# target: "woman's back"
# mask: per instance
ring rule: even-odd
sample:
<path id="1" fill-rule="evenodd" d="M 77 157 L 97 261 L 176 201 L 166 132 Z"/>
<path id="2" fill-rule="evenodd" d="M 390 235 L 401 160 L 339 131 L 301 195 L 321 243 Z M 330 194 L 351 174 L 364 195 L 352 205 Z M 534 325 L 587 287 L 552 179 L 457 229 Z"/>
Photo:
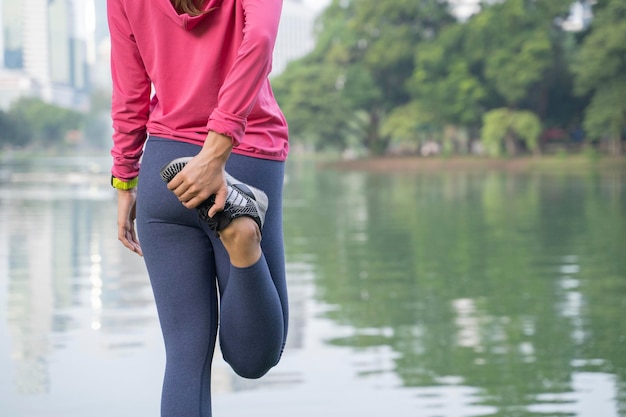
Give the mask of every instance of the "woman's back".
<path id="1" fill-rule="evenodd" d="M 271 69 L 271 56 L 281 10 L 281 0 L 208 0 L 204 7 L 204 12 L 194 17 L 186 13 L 179 14 L 169 0 L 108 0 L 109 22 L 112 40 L 113 116 L 116 133 L 127 136 L 130 141 L 144 125 L 150 134 L 202 144 L 209 129 L 232 137 L 236 146 L 233 152 L 263 157 L 267 159 L 284 160 L 288 151 L 286 122 L 274 98 L 267 78 Z"/>

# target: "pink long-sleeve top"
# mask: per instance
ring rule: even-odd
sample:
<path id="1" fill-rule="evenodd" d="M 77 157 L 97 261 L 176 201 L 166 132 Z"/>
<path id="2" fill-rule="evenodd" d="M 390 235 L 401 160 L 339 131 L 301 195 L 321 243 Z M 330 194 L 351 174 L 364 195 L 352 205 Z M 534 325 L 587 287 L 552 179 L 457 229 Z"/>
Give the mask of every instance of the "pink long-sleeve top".
<path id="1" fill-rule="evenodd" d="M 204 10 L 208 12 L 196 17 L 177 13 L 169 0 L 107 0 L 108 17 L 111 42 L 113 145 L 111 152 L 113 159 L 112 175 L 126 181 L 137 176 L 144 143 L 148 134 L 203 145 L 209 130 L 230 136 L 234 144 L 233 153 L 274 160 L 285 160 L 289 149 L 287 123 L 273 95 L 268 78 L 283 0 L 207 0 Z"/>

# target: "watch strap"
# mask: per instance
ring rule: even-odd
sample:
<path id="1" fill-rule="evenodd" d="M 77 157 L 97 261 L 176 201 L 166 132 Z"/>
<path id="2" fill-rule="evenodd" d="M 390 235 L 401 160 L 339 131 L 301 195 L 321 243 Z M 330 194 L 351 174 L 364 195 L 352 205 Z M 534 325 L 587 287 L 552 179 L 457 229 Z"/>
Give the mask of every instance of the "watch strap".
<path id="1" fill-rule="evenodd" d="M 112 187 L 117 189 L 120 190 L 128 190 L 132 189 L 136 187 L 138 182 L 138 177 L 136 177 L 132 179 L 127 181 L 121 180 L 113 176 L 111 176 L 111 183 Z"/>

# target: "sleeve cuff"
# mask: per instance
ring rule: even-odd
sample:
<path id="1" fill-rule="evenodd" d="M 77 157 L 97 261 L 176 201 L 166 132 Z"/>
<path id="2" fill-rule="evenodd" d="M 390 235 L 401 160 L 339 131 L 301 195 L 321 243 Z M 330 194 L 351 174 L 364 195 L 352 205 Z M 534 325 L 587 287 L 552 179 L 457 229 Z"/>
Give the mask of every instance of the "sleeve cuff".
<path id="1" fill-rule="evenodd" d="M 216 108 L 211 115 L 206 126 L 209 131 L 213 131 L 231 137 L 233 142 L 233 146 L 238 146 L 243 138 L 247 123 L 247 119 L 221 110 Z"/>
<path id="2" fill-rule="evenodd" d="M 124 164 L 115 163 L 115 160 L 111 172 L 112 176 L 122 181 L 129 181 L 137 177 L 139 172 L 140 165 L 138 161 L 133 163 L 122 163 Z"/>

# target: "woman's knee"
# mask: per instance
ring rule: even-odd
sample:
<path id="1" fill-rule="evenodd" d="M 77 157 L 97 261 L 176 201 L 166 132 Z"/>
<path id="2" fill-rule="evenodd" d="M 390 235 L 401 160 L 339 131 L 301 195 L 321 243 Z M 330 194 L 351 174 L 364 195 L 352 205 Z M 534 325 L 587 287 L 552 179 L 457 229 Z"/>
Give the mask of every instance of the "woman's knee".
<path id="1" fill-rule="evenodd" d="M 243 355 L 239 357 L 234 357 L 230 358 L 224 355 L 224 359 L 231 367 L 236 374 L 244 378 L 251 379 L 257 379 L 262 377 L 278 363 L 282 354 L 282 349 L 277 353 L 268 353 L 264 356 L 258 355 Z"/>
<path id="2" fill-rule="evenodd" d="M 268 373 L 278 362 L 276 359 L 272 361 L 259 363 L 247 363 L 244 361 L 227 361 L 227 362 L 236 374 L 243 378 L 252 379 L 258 379 Z"/>

